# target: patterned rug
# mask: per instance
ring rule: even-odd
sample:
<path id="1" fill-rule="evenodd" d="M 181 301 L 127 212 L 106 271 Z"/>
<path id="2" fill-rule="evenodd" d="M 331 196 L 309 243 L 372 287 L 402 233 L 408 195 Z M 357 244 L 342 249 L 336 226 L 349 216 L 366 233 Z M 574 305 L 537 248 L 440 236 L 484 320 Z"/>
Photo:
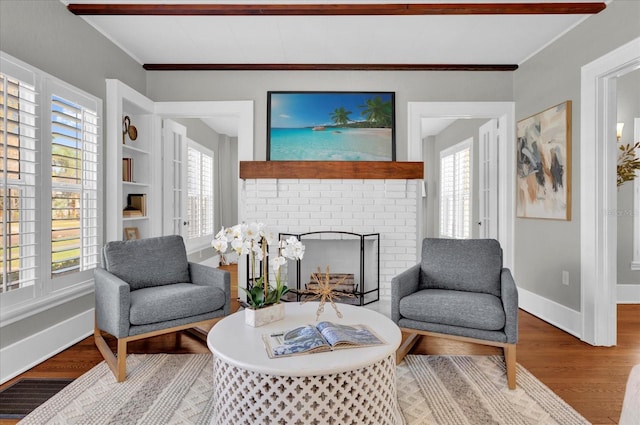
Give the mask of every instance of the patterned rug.
<path id="1" fill-rule="evenodd" d="M 453 424 L 559 424 L 566 425 L 589 423 L 519 364 L 517 370 L 517 390 L 508 391 L 503 360 L 498 356 L 428 356 L 408 355 L 397 369 L 398 397 L 407 425 Z M 212 360 L 210 354 L 155 354 L 151 355 L 129 355 L 127 359 L 128 376 L 125 383 L 117 384 L 105 362 L 92 369 L 24 418 L 19 424 L 101 424 L 208 424 L 212 416 Z"/>

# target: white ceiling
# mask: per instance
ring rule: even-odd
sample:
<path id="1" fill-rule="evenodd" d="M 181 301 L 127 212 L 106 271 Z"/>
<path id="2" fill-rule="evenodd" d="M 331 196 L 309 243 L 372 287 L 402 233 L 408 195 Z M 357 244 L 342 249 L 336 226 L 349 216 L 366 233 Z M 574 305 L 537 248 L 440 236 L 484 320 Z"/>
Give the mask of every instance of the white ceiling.
<path id="1" fill-rule="evenodd" d="M 591 15 L 558 14 L 554 15 L 430 15 L 408 16 L 120 16 L 89 15 L 78 17 L 85 20 L 141 64 L 412 64 L 469 64 L 514 65 L 520 64 Z M 498 0 L 488 1 L 454 0 L 423 1 L 417 0 L 338 0 L 276 1 L 264 0 L 210 1 L 190 0 L 182 3 L 268 4 L 393 3 L 535 3 L 541 0 Z M 75 3 L 181 3 L 178 1 L 61 0 L 64 4 Z M 579 0 L 582 2 L 600 2 L 603 0 Z M 566 2 L 578 2 L 578 0 L 562 0 Z"/>
<path id="2" fill-rule="evenodd" d="M 272 64 L 344 64 L 519 64 L 590 15 L 430 15 L 408 16 L 106 16 L 81 16 L 141 64 L 183 63 Z M 305 3 L 348 3 L 352 4 L 383 3 L 474 3 L 468 0 L 426 1 L 413 0 L 309 1 Z M 272 4 L 297 3 L 289 1 L 247 0 L 221 2 L 191 0 L 183 3 Z M 66 3 L 171 3 L 166 1 L 60 0 Z M 483 3 L 535 3 L 541 0 L 492 0 Z M 585 0 L 590 3 L 603 0 Z"/>

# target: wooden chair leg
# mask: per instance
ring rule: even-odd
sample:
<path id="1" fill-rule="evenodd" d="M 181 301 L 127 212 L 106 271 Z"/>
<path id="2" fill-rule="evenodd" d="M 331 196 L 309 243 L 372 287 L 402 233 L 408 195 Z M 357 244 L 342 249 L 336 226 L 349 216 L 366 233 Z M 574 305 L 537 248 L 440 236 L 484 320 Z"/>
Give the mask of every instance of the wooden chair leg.
<path id="1" fill-rule="evenodd" d="M 127 346 L 127 340 L 123 338 L 122 339 L 118 339 L 117 344 L 117 369 L 116 378 L 117 382 L 122 382 L 126 380 L 126 368 Z"/>
<path id="2" fill-rule="evenodd" d="M 117 378 L 117 362 L 116 357 L 106 342 L 100 330 L 96 327 L 94 330 L 94 341 L 102 356 L 116 378 Z"/>
<path id="3" fill-rule="evenodd" d="M 418 333 L 412 333 L 405 339 L 404 339 L 399 347 L 396 351 L 396 364 L 398 364 L 402 361 L 406 354 L 408 354 L 411 349 L 419 340 L 420 336 Z"/>
<path id="4" fill-rule="evenodd" d="M 508 388 L 512 390 L 516 388 L 516 344 L 507 344 L 503 347 L 507 376 Z"/>

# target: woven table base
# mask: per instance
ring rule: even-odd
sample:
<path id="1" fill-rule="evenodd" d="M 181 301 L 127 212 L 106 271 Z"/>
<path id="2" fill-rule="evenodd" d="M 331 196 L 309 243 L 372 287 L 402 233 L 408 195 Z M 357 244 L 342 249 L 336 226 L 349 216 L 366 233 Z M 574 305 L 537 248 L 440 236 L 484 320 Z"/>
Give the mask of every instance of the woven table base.
<path id="1" fill-rule="evenodd" d="M 276 376 L 263 374 L 235 367 L 214 356 L 214 416 L 211 424 L 224 425 L 284 424 L 289 425 L 351 424 L 396 425 L 403 423 L 397 400 L 395 356 L 390 356 L 369 366 L 352 371 L 318 376 Z"/>

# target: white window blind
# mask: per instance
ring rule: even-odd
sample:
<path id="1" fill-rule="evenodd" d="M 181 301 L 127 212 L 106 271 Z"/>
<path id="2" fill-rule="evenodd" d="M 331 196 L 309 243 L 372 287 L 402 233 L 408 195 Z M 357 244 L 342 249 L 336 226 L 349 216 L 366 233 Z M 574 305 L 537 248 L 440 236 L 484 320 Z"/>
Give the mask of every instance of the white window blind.
<path id="1" fill-rule="evenodd" d="M 87 270 L 96 266 L 99 260 L 97 195 L 98 157 L 97 113 L 54 94 L 51 98 L 51 197 L 52 201 L 51 238 L 51 278 L 79 271 Z"/>
<path id="2" fill-rule="evenodd" d="M 31 314 L 33 308 L 41 309 L 72 297 L 87 294 L 92 290 L 93 268 L 99 264 L 102 239 L 101 204 L 101 171 L 100 121 L 102 104 L 101 100 L 0 51 L 0 175 L 0 212 L 3 220 L 0 229 L 0 325 Z"/>
<path id="3" fill-rule="evenodd" d="M 0 170 L 2 177 L 0 184 L 0 208 L 2 216 L 0 255 L 0 267 L 2 274 L 0 292 L 4 293 L 10 290 L 35 285 L 37 278 L 37 258 L 36 205 L 37 201 L 36 166 L 36 137 L 37 133 L 36 120 L 37 94 L 34 86 L 5 74 L 0 74 L 0 150 Z"/>
<path id="4" fill-rule="evenodd" d="M 188 222 L 187 231 L 187 240 L 204 240 L 204 244 L 213 234 L 213 208 L 214 204 L 213 197 L 213 153 L 195 143 L 190 142 L 187 149 L 187 156 L 188 160 L 187 169 L 187 218 Z"/>
<path id="5" fill-rule="evenodd" d="M 441 152 L 440 157 L 440 237 L 466 239 L 471 237 L 470 227 L 471 213 L 471 138 Z"/>

